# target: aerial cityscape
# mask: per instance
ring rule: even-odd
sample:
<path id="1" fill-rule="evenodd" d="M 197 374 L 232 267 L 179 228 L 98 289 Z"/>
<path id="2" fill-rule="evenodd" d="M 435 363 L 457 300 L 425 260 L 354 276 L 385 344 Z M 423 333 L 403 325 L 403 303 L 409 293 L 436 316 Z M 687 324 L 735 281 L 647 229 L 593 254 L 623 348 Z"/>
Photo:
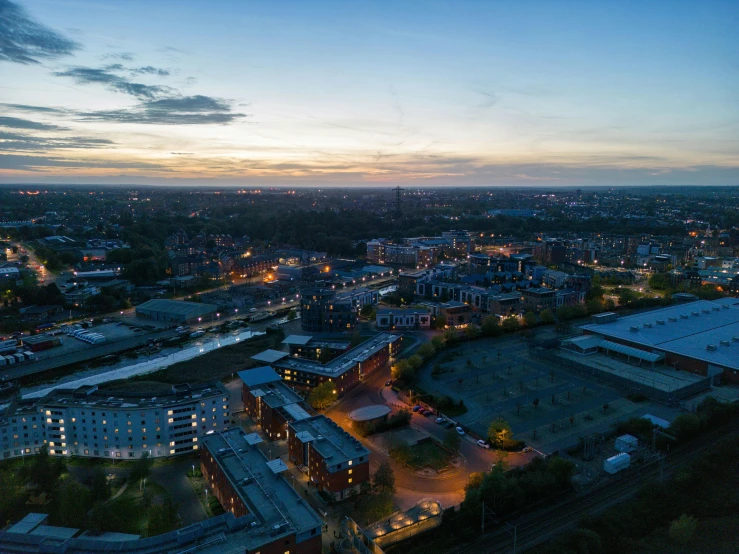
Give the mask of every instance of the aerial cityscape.
<path id="1" fill-rule="evenodd" d="M 0 553 L 407 554 L 543 553 L 596 554 L 738 553 L 739 547 L 739 145 L 737 4 L 722 1 L 630 4 L 552 2 L 364 3 L 306 2 L 240 3 L 0 0 L 0 430 Z"/>

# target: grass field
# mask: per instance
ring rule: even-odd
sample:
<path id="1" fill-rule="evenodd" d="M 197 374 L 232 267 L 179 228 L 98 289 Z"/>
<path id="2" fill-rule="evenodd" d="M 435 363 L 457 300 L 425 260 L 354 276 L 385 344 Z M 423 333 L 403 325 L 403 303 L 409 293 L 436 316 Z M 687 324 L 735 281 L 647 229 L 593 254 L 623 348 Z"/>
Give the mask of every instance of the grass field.
<path id="1" fill-rule="evenodd" d="M 261 365 L 249 357 L 269 348 L 280 349 L 284 335 L 281 331 L 257 336 L 234 345 L 221 348 L 190 360 L 178 363 L 156 372 L 125 380 L 112 381 L 99 386 L 101 389 L 131 392 L 149 392 L 154 384 L 159 387 L 188 382 L 192 384 L 216 380 L 229 380 L 233 373 Z"/>
<path id="2" fill-rule="evenodd" d="M 453 455 L 433 440 L 424 440 L 410 447 L 411 457 L 408 464 L 412 467 L 418 469 L 426 467 L 430 467 L 439 472 L 447 467 Z"/>

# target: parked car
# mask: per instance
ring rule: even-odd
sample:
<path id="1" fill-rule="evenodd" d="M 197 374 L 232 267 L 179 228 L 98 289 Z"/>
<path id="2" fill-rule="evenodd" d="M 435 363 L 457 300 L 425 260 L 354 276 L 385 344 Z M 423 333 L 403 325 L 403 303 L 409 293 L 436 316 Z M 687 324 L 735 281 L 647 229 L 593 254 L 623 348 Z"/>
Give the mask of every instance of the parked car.
<path id="1" fill-rule="evenodd" d="M 465 431 L 462 428 L 462 427 L 457 426 L 455 430 L 460 436 L 464 436 L 465 435 Z"/>
<path id="2" fill-rule="evenodd" d="M 384 385 L 388 387 L 392 385 L 392 380 L 388 380 Z"/>
<path id="3" fill-rule="evenodd" d="M 417 412 L 422 409 L 420 405 L 414 405 L 412 409 L 413 412 Z"/>
<path id="4" fill-rule="evenodd" d="M 446 420 L 445 419 L 441 417 L 437 417 L 436 419 L 436 423 L 438 424 L 442 424 L 445 423 Z"/>
<path id="5" fill-rule="evenodd" d="M 443 424 L 443 427 L 447 429 L 454 427 L 454 423 L 450 421 L 447 421 L 447 422 Z"/>
<path id="6" fill-rule="evenodd" d="M 478 440 L 477 443 L 478 446 L 485 449 L 489 449 L 490 447 L 490 445 L 486 442 L 483 440 Z"/>
<path id="7" fill-rule="evenodd" d="M 124 325 L 124 322 L 118 322 L 117 321 L 116 326 L 120 326 Z"/>

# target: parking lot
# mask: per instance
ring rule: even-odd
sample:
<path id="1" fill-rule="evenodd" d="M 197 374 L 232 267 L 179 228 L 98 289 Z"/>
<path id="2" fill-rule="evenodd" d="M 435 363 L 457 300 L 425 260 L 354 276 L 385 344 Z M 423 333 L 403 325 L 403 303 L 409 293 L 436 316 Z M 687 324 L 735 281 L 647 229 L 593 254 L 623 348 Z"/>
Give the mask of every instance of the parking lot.
<path id="1" fill-rule="evenodd" d="M 522 337 L 507 336 L 494 339 L 484 339 L 462 344 L 443 351 L 421 370 L 422 387 L 433 394 L 447 394 L 456 400 L 462 399 L 468 409 L 467 413 L 455 418 L 475 434 L 485 438 L 490 421 L 502 416 L 510 424 L 515 436 L 543 452 L 550 452 L 570 443 L 577 443 L 579 437 L 606 429 L 615 421 L 645 413 L 655 406 L 649 402 L 633 403 L 620 392 L 593 379 L 589 379 L 529 355 L 529 343 Z"/>

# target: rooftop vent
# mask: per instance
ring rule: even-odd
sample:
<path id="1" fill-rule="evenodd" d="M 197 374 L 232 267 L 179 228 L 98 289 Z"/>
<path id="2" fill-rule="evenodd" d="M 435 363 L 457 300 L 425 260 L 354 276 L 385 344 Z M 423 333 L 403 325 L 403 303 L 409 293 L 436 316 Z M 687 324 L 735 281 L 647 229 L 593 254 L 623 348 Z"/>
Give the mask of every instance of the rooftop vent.
<path id="1" fill-rule="evenodd" d="M 721 340 L 720 343 L 721 346 L 730 346 L 730 341 L 726 340 Z"/>
<path id="2" fill-rule="evenodd" d="M 721 309 L 721 307 L 717 305 L 715 306 L 713 306 L 712 309 L 714 311 L 720 311 Z"/>
<path id="3" fill-rule="evenodd" d="M 652 323 L 645 323 L 644 322 L 643 327 L 648 328 L 652 328 Z"/>
<path id="4" fill-rule="evenodd" d="M 679 320 L 675 317 L 670 317 L 669 316 L 668 321 L 672 322 L 676 322 Z"/>
<path id="5" fill-rule="evenodd" d="M 665 320 L 656 320 L 657 325 L 665 325 Z"/>
<path id="6" fill-rule="evenodd" d="M 691 314 L 693 316 L 698 316 L 701 314 L 697 311 L 692 311 Z"/>
<path id="7" fill-rule="evenodd" d="M 702 312 L 706 314 L 710 314 L 712 310 L 705 308 L 701 310 L 703 311 Z"/>
<path id="8" fill-rule="evenodd" d="M 631 326 L 630 329 L 631 332 L 638 332 L 639 330 L 638 326 Z"/>
<path id="9" fill-rule="evenodd" d="M 733 336 L 732 339 L 733 342 L 739 342 L 739 336 Z"/>
<path id="10" fill-rule="evenodd" d="M 723 309 L 728 309 L 731 307 L 727 304 L 722 304 L 721 307 Z"/>
<path id="11" fill-rule="evenodd" d="M 709 351 L 715 351 L 717 350 L 717 346 L 712 344 L 710 344 L 706 346 L 706 350 Z"/>
<path id="12" fill-rule="evenodd" d="M 680 317 L 682 319 L 687 319 L 690 317 L 686 314 L 681 314 Z"/>

